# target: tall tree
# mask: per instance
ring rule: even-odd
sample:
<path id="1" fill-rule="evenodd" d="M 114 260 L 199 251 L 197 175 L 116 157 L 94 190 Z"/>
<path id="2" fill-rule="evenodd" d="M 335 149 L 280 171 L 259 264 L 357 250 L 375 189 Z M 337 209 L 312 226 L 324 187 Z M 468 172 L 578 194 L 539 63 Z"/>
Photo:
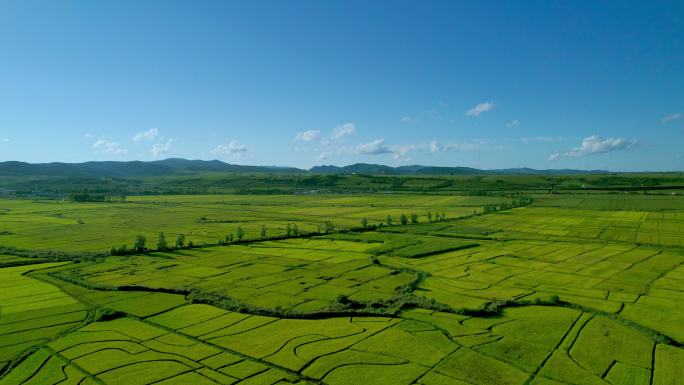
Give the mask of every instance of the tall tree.
<path id="1" fill-rule="evenodd" d="M 137 252 L 142 252 L 145 250 L 146 242 L 146 238 L 141 234 L 137 234 L 137 235 L 134 242 L 134 250 Z"/>
<path id="2" fill-rule="evenodd" d="M 168 249 L 168 246 L 165 235 L 163 232 L 160 232 L 158 237 L 157 244 L 157 250 L 163 251 Z"/>

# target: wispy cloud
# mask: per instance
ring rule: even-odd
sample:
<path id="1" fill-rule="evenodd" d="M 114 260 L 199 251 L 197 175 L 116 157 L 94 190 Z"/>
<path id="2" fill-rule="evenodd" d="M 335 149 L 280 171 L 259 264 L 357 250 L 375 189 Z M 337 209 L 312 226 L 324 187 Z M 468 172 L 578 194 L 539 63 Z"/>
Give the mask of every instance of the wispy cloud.
<path id="1" fill-rule="evenodd" d="M 94 135 L 91 133 L 88 132 L 83 135 L 83 137 L 87 139 L 91 139 L 94 138 Z"/>
<path id="2" fill-rule="evenodd" d="M 338 140 L 348 136 L 352 136 L 356 134 L 357 130 L 353 123 L 346 123 L 334 128 L 331 137 L 334 140 Z"/>
<path id="3" fill-rule="evenodd" d="M 487 102 L 480 103 L 468 110 L 465 114 L 467 116 L 478 117 L 482 114 L 491 110 L 494 109 L 495 105 L 493 102 L 489 101 Z"/>
<path id="4" fill-rule="evenodd" d="M 297 133 L 295 137 L 295 141 L 301 141 L 308 142 L 313 141 L 319 138 L 321 133 L 319 130 L 309 130 Z"/>
<path id="5" fill-rule="evenodd" d="M 661 119 L 661 123 L 668 123 L 674 121 L 680 120 L 680 119 L 684 118 L 684 114 L 682 113 L 677 113 L 669 115 L 668 115 L 662 118 Z"/>
<path id="6" fill-rule="evenodd" d="M 413 124 L 417 123 L 417 119 L 411 116 L 405 116 L 400 119 L 400 121 L 403 123 L 409 124 Z"/>
<path id="7" fill-rule="evenodd" d="M 419 146 L 420 145 L 411 144 L 407 145 L 397 146 L 392 149 L 392 155 L 395 159 L 404 161 L 408 161 L 412 159 L 408 155 L 414 151 L 418 150 Z"/>
<path id="8" fill-rule="evenodd" d="M 511 128 L 516 127 L 520 125 L 520 121 L 518 119 L 514 119 L 506 123 L 506 127 Z"/>
<path id="9" fill-rule="evenodd" d="M 359 155 L 376 155 L 391 154 L 394 159 L 405 161 L 411 160 L 409 154 L 420 149 L 424 145 L 416 144 L 408 144 L 392 146 L 386 144 L 384 139 L 380 138 L 357 146 L 349 151 L 351 149 L 343 149 L 343 152 L 350 152 Z"/>
<path id="10" fill-rule="evenodd" d="M 432 118 L 433 119 L 440 119 L 441 117 L 441 113 L 444 108 L 448 107 L 448 104 L 440 101 L 438 104 L 427 112 L 428 117 Z"/>
<path id="11" fill-rule="evenodd" d="M 435 153 L 440 151 L 441 149 L 440 143 L 434 140 L 432 141 L 431 141 L 429 146 L 430 150 L 431 153 Z"/>
<path id="12" fill-rule="evenodd" d="M 455 142 L 441 143 L 437 141 L 413 143 L 396 145 L 387 144 L 383 138 L 381 138 L 355 146 L 343 146 L 338 149 L 338 154 L 359 155 L 391 155 L 394 159 L 402 161 L 408 161 L 412 160 L 411 155 L 415 153 L 433 154 L 440 152 L 462 152 L 475 151 L 482 145 L 478 141 L 464 142 Z M 325 159 L 330 153 L 324 153 L 318 160 Z"/>
<path id="13" fill-rule="evenodd" d="M 132 139 L 136 142 L 140 142 L 146 140 L 147 140 L 151 141 L 156 139 L 156 138 L 159 134 L 159 130 L 156 128 L 150 128 L 149 130 L 135 133 Z"/>
<path id="14" fill-rule="evenodd" d="M 610 138 L 604 139 L 596 134 L 583 139 L 582 144 L 579 146 L 564 152 L 560 152 L 554 153 L 549 156 L 549 160 L 555 160 L 562 156 L 573 157 L 580 157 L 590 155 L 604 154 L 617 151 L 622 151 L 631 149 L 637 145 L 638 141 L 629 139 L 619 138 Z"/>
<path id="15" fill-rule="evenodd" d="M 127 149 L 123 148 L 119 143 L 111 141 L 104 139 L 99 139 L 93 143 L 92 147 L 97 153 L 117 155 L 124 155 L 127 153 Z"/>
<path id="16" fill-rule="evenodd" d="M 441 143 L 434 140 L 429 143 L 429 149 L 430 153 L 447 152 L 457 152 L 476 151 L 480 147 L 480 143 L 474 142 L 459 142 Z"/>
<path id="17" fill-rule="evenodd" d="M 392 151 L 389 147 L 384 144 L 384 139 L 380 138 L 370 142 L 356 146 L 356 151 L 358 154 L 369 155 L 376 155 L 392 153 Z"/>
<path id="18" fill-rule="evenodd" d="M 326 160 L 331 154 L 328 152 L 321 152 L 318 156 L 317 158 L 319 161 Z"/>
<path id="19" fill-rule="evenodd" d="M 4 143 L 9 143 L 11 140 L 9 138 L 5 137 L 3 137 L 0 141 Z"/>
<path id="20" fill-rule="evenodd" d="M 218 156 L 222 156 L 231 155 L 238 159 L 242 157 L 247 151 L 247 147 L 245 145 L 241 144 L 235 140 L 233 140 L 227 144 L 220 144 L 213 149 L 211 153 Z"/>
<path id="21" fill-rule="evenodd" d="M 174 139 L 170 139 L 164 143 L 158 143 L 154 144 L 150 150 L 150 153 L 156 158 L 166 154 L 171 150 L 171 145 Z"/>

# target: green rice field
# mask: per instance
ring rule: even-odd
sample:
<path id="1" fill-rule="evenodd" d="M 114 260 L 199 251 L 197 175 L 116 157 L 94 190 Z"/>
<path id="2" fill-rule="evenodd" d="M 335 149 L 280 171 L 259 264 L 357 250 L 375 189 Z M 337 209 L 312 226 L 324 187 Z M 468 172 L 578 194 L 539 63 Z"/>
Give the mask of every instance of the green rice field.
<path id="1" fill-rule="evenodd" d="M 512 197 L 409 194 L 250 195 L 174 195 L 134 196 L 121 203 L 80 203 L 58 200 L 0 199 L 0 385 L 43 384 L 200 385 L 226 384 L 549 385 L 674 385 L 684 383 L 684 197 L 676 195 L 566 193 L 534 195 L 531 204 L 514 206 Z M 148 244 L 138 252 L 109 255 L 111 246 L 132 245 L 137 234 L 145 235 Z M 238 226 L 246 232 L 243 240 L 226 241 L 226 234 L 237 234 Z M 157 249 L 158 233 L 165 232 L 169 246 Z M 174 247 L 178 234 L 186 236 L 183 247 Z M 295 224 L 301 233 L 287 233 Z"/>

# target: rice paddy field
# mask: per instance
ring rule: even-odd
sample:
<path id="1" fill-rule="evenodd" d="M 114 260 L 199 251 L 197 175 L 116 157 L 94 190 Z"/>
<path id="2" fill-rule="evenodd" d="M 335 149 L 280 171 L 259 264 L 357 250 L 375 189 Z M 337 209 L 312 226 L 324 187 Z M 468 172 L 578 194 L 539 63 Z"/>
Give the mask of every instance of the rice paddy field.
<path id="1" fill-rule="evenodd" d="M 54 200 L 0 199 L 0 360 L 0 384 L 99 384 L 144 385 L 234 384 L 541 385 L 672 385 L 684 383 L 684 197 L 670 194 L 536 194 L 531 204 L 513 208 L 506 197 L 415 194 L 245 195 L 182 195 L 129 197 L 126 203 L 79 203 Z M 137 233 L 148 238 L 147 251 L 124 255 L 107 255 L 110 246 L 132 242 Z M 171 243 L 179 233 L 200 247 L 155 250 L 156 235 L 163 231 Z M 245 241 L 217 244 L 240 226 L 245 230 Z M 313 234 L 287 236 L 286 227 L 294 225 Z M 417 214 L 417 223 L 400 224 L 401 215 Z M 335 225 L 327 231 L 319 231 L 326 221 Z M 359 227 L 363 217 L 373 226 Z"/>
<path id="2" fill-rule="evenodd" d="M 287 224 L 297 225 L 301 231 L 314 231 L 326 221 L 331 221 L 339 228 L 359 227 L 361 218 L 366 218 L 369 224 L 382 223 L 389 214 L 398 222 L 401 214 L 415 214 L 424 217 L 428 211 L 444 213 L 451 217 L 468 215 L 488 204 L 497 204 L 506 198 L 467 196 L 390 195 L 338 195 L 296 196 L 192 195 L 151 196 L 129 197 L 125 203 L 79 203 L 62 200 L 0 199 L 0 245 L 30 250 L 65 250 L 73 252 L 90 252 L 107 251 L 113 246 L 132 242 L 137 233 L 154 240 L 159 232 L 164 232 L 172 241 L 179 234 L 185 234 L 187 242 L 202 243 L 216 243 L 230 233 L 235 233 L 239 225 L 244 229 L 246 238 L 257 238 L 261 225 L 266 226 L 269 235 L 283 235 Z"/>

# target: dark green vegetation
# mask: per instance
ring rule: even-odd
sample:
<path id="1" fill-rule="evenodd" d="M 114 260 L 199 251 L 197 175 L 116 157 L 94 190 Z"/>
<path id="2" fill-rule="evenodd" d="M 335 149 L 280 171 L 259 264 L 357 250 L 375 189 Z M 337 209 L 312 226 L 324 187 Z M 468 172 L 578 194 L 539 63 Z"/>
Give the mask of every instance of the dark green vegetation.
<path id="1" fill-rule="evenodd" d="M 622 181 L 613 185 L 609 175 L 553 176 L 507 176 L 455 177 L 319 176 L 328 184 L 375 178 L 399 185 L 389 194 L 231 195 L 127 195 L 125 200 L 92 201 L 0 199 L 0 384 L 384 384 L 476 384 L 551 385 L 558 384 L 667 385 L 681 384 L 684 354 L 684 201 L 663 174 L 640 176 L 614 176 Z M 635 181 L 652 178 L 667 188 L 631 191 Z M 284 173 L 278 176 L 249 176 L 261 182 L 312 177 Z M 556 180 L 553 194 L 533 188 L 533 180 Z M 579 178 L 595 184 L 590 193 L 569 188 Z M 506 186 L 527 186 L 518 190 L 490 189 L 493 178 L 501 178 Z M 404 190 L 408 186 L 422 193 L 413 195 Z M 443 187 L 428 193 L 439 180 Z"/>
<path id="2" fill-rule="evenodd" d="M 394 168 L 380 165 L 358 164 L 343 167 L 321 166 L 306 170 L 287 168 L 231 165 L 217 161 L 193 161 L 181 159 L 168 159 L 154 162 L 104 162 L 31 164 L 18 162 L 0 162 L 0 195 L 60 198 L 70 197 L 75 200 L 102 202 L 106 201 L 121 202 L 131 195 L 189 194 L 279 194 L 336 192 L 349 193 L 387 192 L 474 195 L 498 195 L 504 192 L 540 192 L 583 193 L 588 191 L 613 192 L 628 191 L 646 193 L 681 190 L 684 186 L 684 173 L 648 173 L 618 174 L 572 170 L 536 170 L 528 169 L 482 170 L 460 167 L 439 167 L 409 166 Z"/>
<path id="3" fill-rule="evenodd" d="M 413 165 L 409 166 L 392 167 L 383 165 L 359 163 L 343 167 L 329 166 L 317 166 L 307 170 L 288 167 L 233 165 L 216 160 L 208 161 L 171 158 L 167 159 L 149 162 L 133 161 L 128 162 L 106 161 L 97 161 L 81 163 L 52 163 L 32 164 L 14 161 L 0 162 L 0 175 L 7 176 L 49 176 L 72 177 L 132 177 L 182 175 L 189 175 L 201 172 L 294 174 L 356 174 L 379 175 L 453 175 L 486 173 L 496 175 L 512 174 L 539 175 L 604 174 L 608 172 L 598 170 L 592 171 L 568 170 L 536 170 L 527 168 L 485 171 L 466 167 L 440 167 Z"/>

